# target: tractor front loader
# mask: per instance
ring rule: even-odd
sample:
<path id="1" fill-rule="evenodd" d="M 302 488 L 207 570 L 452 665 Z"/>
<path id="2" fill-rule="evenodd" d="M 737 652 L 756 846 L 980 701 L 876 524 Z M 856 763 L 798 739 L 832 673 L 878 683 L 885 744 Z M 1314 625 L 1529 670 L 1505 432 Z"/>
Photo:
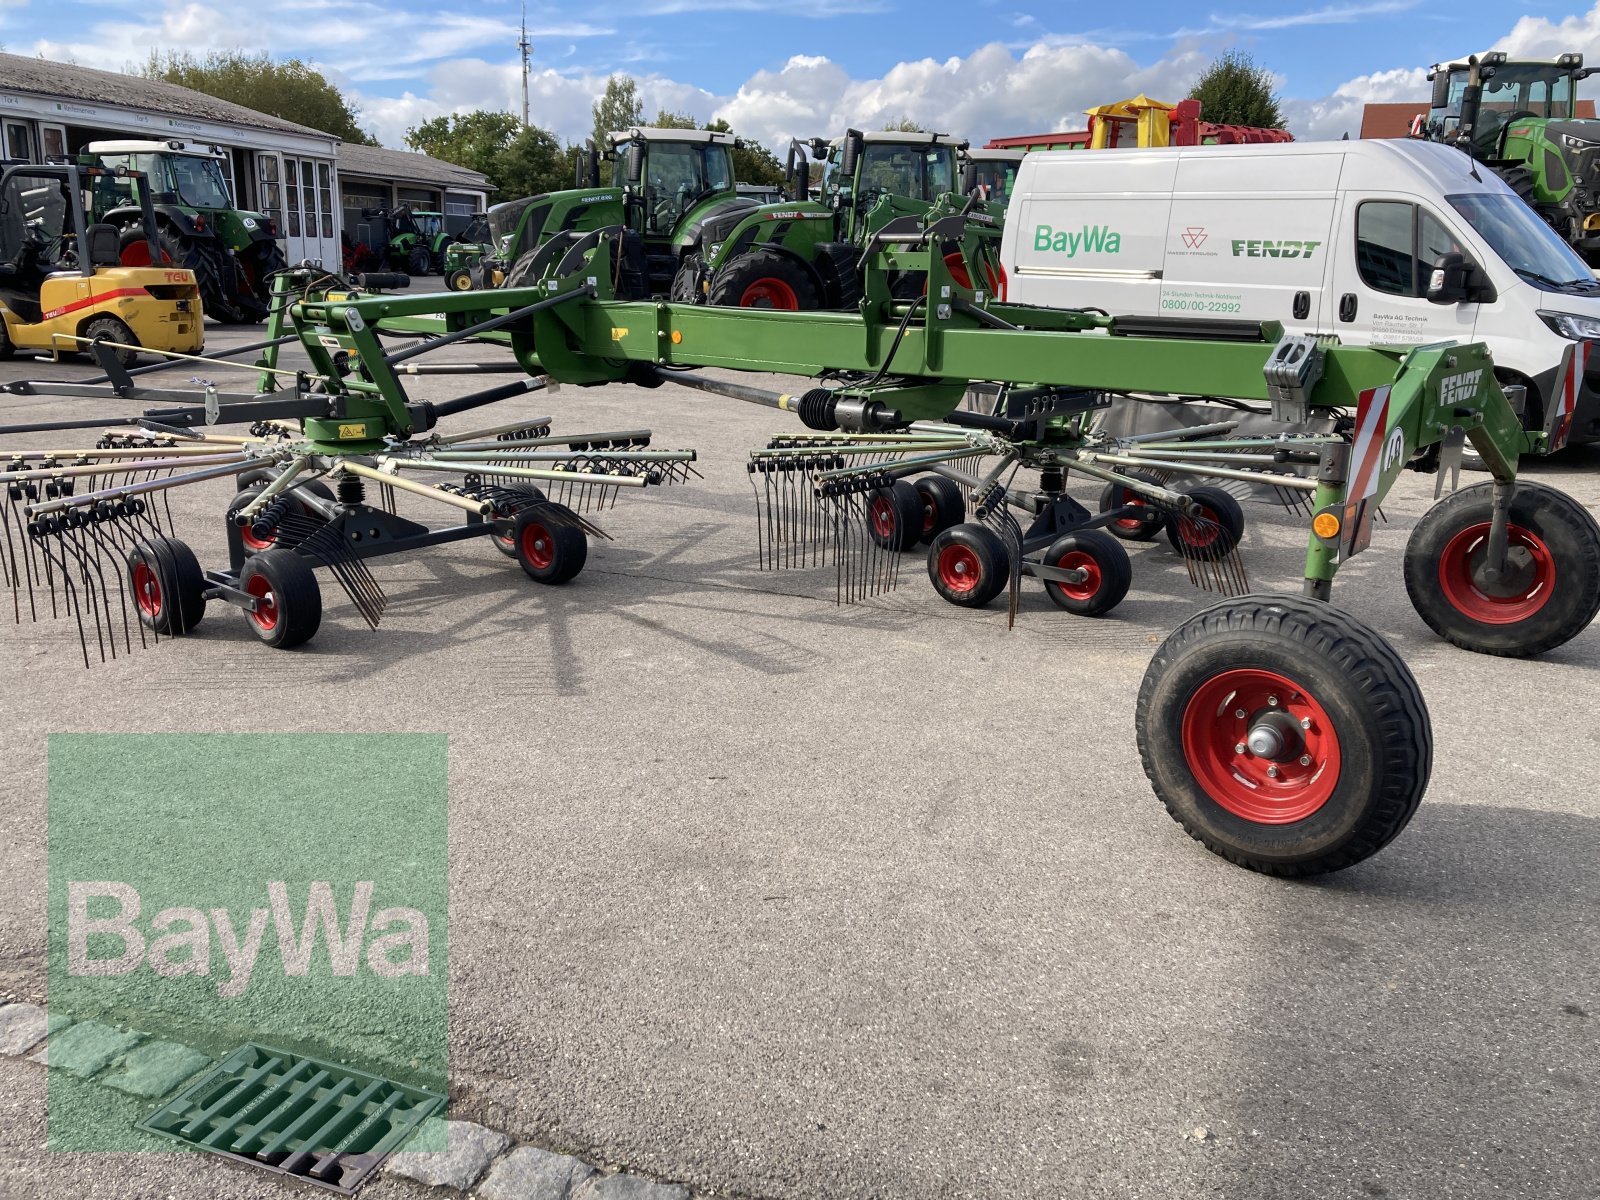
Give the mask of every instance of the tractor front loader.
<path id="1" fill-rule="evenodd" d="M 693 454 L 653 449 L 643 429 L 556 438 L 543 420 L 444 434 L 443 419 L 543 386 L 675 382 L 799 419 L 749 456 L 761 568 L 823 568 L 846 601 L 870 597 L 899 582 L 903 557 L 926 540 L 929 581 L 950 603 L 978 609 L 1004 594 L 1014 619 L 1021 580 L 1034 577 L 1063 611 L 1093 617 L 1113 610 L 1128 589 L 1133 562 L 1125 546 L 1165 533 L 1195 582 L 1227 596 L 1181 624 L 1156 651 L 1132 709 L 1145 772 L 1173 818 L 1213 852 L 1252 870 L 1295 877 L 1342 869 L 1375 854 L 1408 824 L 1428 783 L 1433 742 L 1426 707 L 1408 666 L 1376 630 L 1328 601 L 1337 571 L 1371 542 L 1374 516 L 1403 470 L 1454 480 L 1465 444 L 1479 452 L 1493 477 L 1435 506 L 1413 529 L 1403 563 L 1407 591 L 1424 622 L 1462 648 L 1500 655 L 1538 655 L 1577 636 L 1600 609 L 1600 525 L 1561 491 L 1517 480 L 1518 456 L 1543 449 L 1560 428 L 1524 432 L 1481 344 L 1367 348 L 1290 335 L 1274 324 L 1115 317 L 1008 305 L 969 285 L 979 266 L 947 257 L 966 220 L 954 213 L 931 226 L 909 215 L 880 228 L 862 263 L 863 298 L 854 312 L 791 312 L 624 298 L 634 230 L 621 224 L 572 237 L 528 269 L 526 286 L 425 296 L 362 295 L 312 279 L 284 280 L 295 335 L 312 366 L 299 374 L 260 360 L 256 395 L 164 393 L 107 367 L 114 395 L 150 406 L 86 449 L 11 452 L 1 541 L 16 614 L 76 618 L 83 647 L 132 648 L 115 620 L 120 602 L 152 636 L 180 638 L 215 600 L 240 609 L 257 638 L 282 647 L 310 638 L 323 612 L 314 569 L 324 568 L 373 624 L 382 601 L 369 560 L 482 533 L 546 583 L 572 578 L 591 528 L 543 489 L 612 492 L 685 478 Z M 1204 394 L 1269 406 L 1284 423 L 1339 416 L 1328 436 L 1243 438 L 1229 425 L 1120 439 L 1099 431 L 1095 415 L 1121 393 Z M 1301 596 L 1251 592 L 1239 552 L 1244 516 L 1228 491 L 1189 479 L 1270 483 L 1310 518 Z M 510 346 L 519 379 L 443 404 L 411 397 L 421 354 L 478 339 Z M 204 570 L 147 499 L 162 489 L 226 478 L 238 494 L 216 510 L 232 531 L 228 567 Z M 432 531 L 365 500 L 373 485 L 467 512 L 467 525 Z M 809 382 L 783 393 L 696 372 L 703 367 L 795 375 Z M 1067 491 L 1068 473 L 1106 485 L 1095 513 Z M 992 412 L 961 407 L 974 380 L 995 388 Z M 80 393 L 81 385 L 12 384 L 12 393 Z M 896 295 L 896 281 L 916 274 L 927 284 L 910 298 Z M 504 370 L 505 357 L 436 370 Z M 422 332 L 443 317 L 424 340 L 389 341 L 387 331 Z M 249 424 L 248 437 L 217 432 L 227 424 Z"/>

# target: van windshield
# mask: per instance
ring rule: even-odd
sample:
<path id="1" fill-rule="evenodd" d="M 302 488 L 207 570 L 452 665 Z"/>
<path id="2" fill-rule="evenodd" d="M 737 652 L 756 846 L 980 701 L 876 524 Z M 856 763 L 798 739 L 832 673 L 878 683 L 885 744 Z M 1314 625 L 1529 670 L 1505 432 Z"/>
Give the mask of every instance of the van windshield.
<path id="1" fill-rule="evenodd" d="M 1565 287 L 1575 285 L 1588 290 L 1599 286 L 1587 265 L 1551 227 L 1535 215 L 1522 200 L 1513 195 L 1476 193 L 1446 197 L 1450 204 L 1494 250 L 1498 256 L 1522 278 L 1539 286 Z"/>

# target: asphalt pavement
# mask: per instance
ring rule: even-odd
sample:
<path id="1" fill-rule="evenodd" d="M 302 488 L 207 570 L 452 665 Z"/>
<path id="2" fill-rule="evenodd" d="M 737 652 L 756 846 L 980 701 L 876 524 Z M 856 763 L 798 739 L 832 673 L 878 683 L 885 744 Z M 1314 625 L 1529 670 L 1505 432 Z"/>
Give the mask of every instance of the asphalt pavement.
<path id="1" fill-rule="evenodd" d="M 1303 883 L 1261 878 L 1209 854 L 1170 820 L 1145 781 L 1134 742 L 1133 699 L 1154 647 L 1208 601 L 1163 541 L 1134 549 L 1134 589 L 1106 619 L 1068 616 L 1026 580 L 1019 617 L 949 607 L 929 588 L 920 555 L 908 556 L 897 591 L 860 605 L 836 606 L 832 571 L 760 572 L 745 455 L 791 418 L 673 386 L 574 388 L 496 406 L 480 424 L 551 414 L 557 432 L 652 426 L 658 447 L 696 447 L 704 479 L 619 499 L 577 581 L 542 589 L 480 539 L 376 565 L 390 604 L 376 632 L 329 586 L 322 632 L 302 651 L 274 652 L 254 642 L 239 613 L 215 604 L 194 636 L 85 670 L 65 623 L 1 624 L 0 994 L 45 1001 L 46 735 L 63 731 L 445 731 L 450 739 L 451 1112 L 549 1147 L 689 1185 L 696 1193 L 752 1197 L 1228 1197 L 1235 1200 L 1498 1197 L 1583 1200 L 1600 1192 L 1598 959 L 1600 629 L 1534 662 L 1478 657 L 1439 641 L 1411 609 L 1400 576 L 1406 533 L 1431 500 L 1432 477 L 1406 476 L 1368 550 L 1340 574 L 1334 599 L 1387 636 L 1415 671 L 1433 718 L 1436 766 L 1422 809 L 1397 842 L 1348 872 Z M 287 1196 L 289 1186 L 187 1156 L 60 1155 L 43 1151 L 44 1072 L 32 1063 L 0 1061 L 0 1196 Z M 1256 590 L 1297 591 L 1305 527 L 1281 508 L 1252 504 L 1243 551 Z M 206 563 L 221 559 L 226 482 L 176 493 L 173 512 Z M 1527 472 L 1600 505 L 1600 450 L 1577 448 Z M 0 423 L 131 412 L 118 402 L 0 398 Z M 447 377 L 416 382 L 416 398 L 448 398 L 482 383 Z M 0 379 L 89 373 L 19 361 L 0 365 Z M 385 1179 L 371 1197 L 427 1194 Z M 212 349 L 254 336 L 216 329 Z M 5 443 L 73 445 L 60 434 Z"/>

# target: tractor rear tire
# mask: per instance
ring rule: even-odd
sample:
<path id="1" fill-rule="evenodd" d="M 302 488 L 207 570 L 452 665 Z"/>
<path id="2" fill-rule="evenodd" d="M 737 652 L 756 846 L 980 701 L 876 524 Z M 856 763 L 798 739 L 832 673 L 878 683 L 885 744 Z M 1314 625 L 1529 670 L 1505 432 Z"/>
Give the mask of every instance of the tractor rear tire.
<path id="1" fill-rule="evenodd" d="M 162 535 L 139 540 L 129 551 L 126 559 L 130 587 L 139 621 L 160 636 L 181 636 L 193 631 L 205 613 L 205 576 L 193 551 L 184 542 Z"/>
<path id="2" fill-rule="evenodd" d="M 425 247 L 414 245 L 407 255 L 406 264 L 407 273 L 413 277 L 423 276 L 429 273 L 431 266 L 431 256 Z"/>
<path id="3" fill-rule="evenodd" d="M 718 271 L 705 302 L 714 306 L 776 309 L 791 311 L 815 311 L 820 303 L 815 285 L 804 267 L 784 255 L 769 250 L 756 250 L 738 257 Z"/>
<path id="4" fill-rule="evenodd" d="M 1143 768 L 1171 817 L 1209 850 L 1246 869 L 1289 878 L 1343 870 L 1377 852 L 1403 830 L 1421 801 L 1431 770 L 1432 738 L 1429 717 L 1415 679 L 1393 647 L 1361 621 L 1325 603 L 1296 597 L 1252 595 L 1215 604 L 1190 618 L 1167 638 L 1146 670 L 1136 705 L 1136 731 Z"/>
<path id="5" fill-rule="evenodd" d="M 139 346 L 138 340 L 126 323 L 113 315 L 100 315 L 86 322 L 79 335 L 92 340 L 102 336 L 108 341 L 125 345 Z M 138 364 L 139 354 L 138 350 L 116 349 L 112 352 L 119 364 L 126 370 Z M 92 350 L 85 345 L 83 352 L 93 358 Z"/>
<path id="6" fill-rule="evenodd" d="M 1534 195 L 1536 186 L 1534 174 L 1526 165 L 1518 165 L 1497 169 L 1496 172 L 1518 197 L 1537 211 Z"/>
<path id="7" fill-rule="evenodd" d="M 288 649 L 301 645 L 312 638 L 319 628 L 322 614 L 320 589 L 310 563 L 293 550 L 269 549 L 248 558 L 240 574 L 239 587 L 257 599 L 258 611 L 245 613 L 247 624 L 257 638 L 273 648 Z"/>
<path id="8" fill-rule="evenodd" d="M 879 547 L 896 552 L 906 552 L 918 544 L 924 525 L 924 508 L 922 499 L 915 486 L 907 480 L 894 480 L 889 487 L 872 489 L 866 496 L 866 519 L 870 536 Z"/>
<path id="9" fill-rule="evenodd" d="M 283 250 L 276 241 L 261 240 L 254 243 L 235 255 L 243 286 L 242 291 L 247 291 L 256 304 L 241 303 L 241 308 L 251 315 L 259 308 L 260 316 L 250 316 L 249 324 L 264 320 L 270 310 L 272 282 L 272 275 L 287 268 L 287 260 Z"/>
<path id="10" fill-rule="evenodd" d="M 1239 502 L 1230 494 L 1217 487 L 1201 486 L 1190 489 L 1187 494 L 1201 507 L 1201 517 L 1210 524 L 1201 525 L 1189 517 L 1180 516 L 1167 522 L 1166 531 L 1170 544 L 1183 556 L 1204 561 L 1222 560 L 1238 546 L 1244 532 L 1245 518 Z"/>
<path id="11" fill-rule="evenodd" d="M 576 516 L 568 507 L 555 503 L 548 503 L 526 509 L 519 513 L 513 528 L 515 556 L 526 574 L 537 582 L 554 585 L 566 583 L 579 574 L 586 563 L 588 546 L 586 535 L 576 523 Z"/>
<path id="12" fill-rule="evenodd" d="M 1124 599 L 1131 585 L 1132 569 L 1127 551 L 1114 537 L 1102 530 L 1089 528 L 1062 535 L 1049 546 L 1043 561 L 1048 566 L 1083 570 L 1086 577 L 1080 584 L 1045 579 L 1044 585 L 1047 595 L 1058 607 L 1078 615 L 1098 617 L 1112 610 Z"/>
<path id="13" fill-rule="evenodd" d="M 1480 483 L 1457 491 L 1423 515 L 1409 537 L 1404 558 L 1404 575 L 1408 594 L 1417 613 L 1440 636 L 1462 648 L 1495 656 L 1532 657 L 1564 644 L 1587 627 L 1600 611 L 1600 527 L 1585 507 L 1565 493 L 1537 483 L 1519 482 L 1512 500 L 1507 545 L 1513 576 L 1499 586 L 1484 580 L 1476 573 L 1485 555 L 1493 500 L 1493 483 Z"/>
<path id="14" fill-rule="evenodd" d="M 1010 564 L 1005 542 L 988 526 L 975 522 L 967 522 L 948 529 L 938 535 L 929 546 L 928 569 L 930 578 L 937 593 L 949 603 L 964 607 L 980 608 L 986 605 L 1008 587 L 1010 580 Z"/>
<path id="15" fill-rule="evenodd" d="M 220 245 L 215 240 L 191 237 L 181 234 L 171 226 L 163 225 L 158 229 L 158 242 L 164 260 L 194 273 L 200 294 L 202 315 L 224 323 L 236 323 L 240 315 L 234 305 L 233 298 L 225 293 L 224 280 L 231 277 L 231 270 L 225 274 L 223 268 L 228 265 L 219 261 Z"/>

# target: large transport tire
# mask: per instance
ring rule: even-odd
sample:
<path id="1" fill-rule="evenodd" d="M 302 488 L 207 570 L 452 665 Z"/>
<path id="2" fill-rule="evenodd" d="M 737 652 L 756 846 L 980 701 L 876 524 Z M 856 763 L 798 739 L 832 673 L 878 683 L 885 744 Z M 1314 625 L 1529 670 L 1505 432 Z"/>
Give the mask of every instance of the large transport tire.
<path id="1" fill-rule="evenodd" d="M 1114 537 L 1099 529 L 1083 529 L 1058 537 L 1049 547 L 1043 560 L 1047 566 L 1083 570 L 1086 579 L 1078 583 L 1044 580 L 1046 594 L 1058 607 L 1081 616 L 1101 616 L 1115 608 L 1125 597 L 1131 585 L 1132 569 L 1127 551 Z"/>
<path id="2" fill-rule="evenodd" d="M 1495 171 L 1519 198 L 1537 211 L 1537 206 L 1534 198 L 1536 183 L 1533 173 L 1526 165 L 1518 165 L 1495 169 Z"/>
<path id="3" fill-rule="evenodd" d="M 257 599 L 258 611 L 245 613 L 247 625 L 257 638 L 273 648 L 288 649 L 301 645 L 314 636 L 320 624 L 322 609 L 320 590 L 311 564 L 291 549 L 269 549 L 248 558 L 240 574 L 239 587 Z"/>
<path id="4" fill-rule="evenodd" d="M 139 621 L 160 636 L 180 636 L 193 631 L 204 615 L 206 582 L 202 568 L 192 550 L 181 541 L 163 536 L 155 536 L 136 542 L 127 553 L 128 580 Z"/>
<path id="5" fill-rule="evenodd" d="M 1432 751 L 1431 723 L 1414 677 L 1391 646 L 1362 622 L 1325 603 L 1292 597 L 1253 595 L 1217 603 L 1192 617 L 1167 638 L 1146 670 L 1136 705 L 1136 730 L 1143 768 L 1167 810 L 1189 834 L 1215 853 L 1247 869 L 1283 876 L 1307 876 L 1344 869 L 1372 855 L 1397 836 L 1414 814 L 1429 779 Z"/>
<path id="6" fill-rule="evenodd" d="M 1099 500 L 1099 512 L 1104 513 L 1117 509 L 1133 507 L 1140 510 L 1138 514 L 1126 516 L 1112 521 L 1106 526 L 1109 532 L 1122 540 L 1140 542 L 1152 540 L 1160 533 L 1167 521 L 1167 512 L 1151 504 L 1138 492 L 1122 484 L 1111 482 L 1103 487 Z M 1153 484 L 1158 482 L 1149 472 L 1129 472 L 1129 477 Z"/>
<path id="7" fill-rule="evenodd" d="M 223 323 L 238 323 L 243 317 L 226 282 L 232 278 L 232 265 L 223 259 L 226 252 L 215 238 L 191 237 L 180 233 L 170 225 L 162 225 L 158 232 L 158 241 L 164 259 L 193 272 L 199 289 L 203 315 Z"/>
<path id="8" fill-rule="evenodd" d="M 870 536 L 879 547 L 897 552 L 909 551 L 919 543 L 924 525 L 923 502 L 916 488 L 909 480 L 893 480 L 889 487 L 873 489 L 866 497 L 866 519 Z"/>
<path id="9" fill-rule="evenodd" d="M 947 529 L 935 537 L 929 548 L 928 571 L 936 592 L 949 603 L 964 607 L 980 608 L 986 605 L 1008 587 L 1010 576 L 1010 564 L 1006 546 L 999 536 L 987 526 L 976 522 L 968 522 Z"/>
<path id="10" fill-rule="evenodd" d="M 284 252 L 275 240 L 260 240 L 236 253 L 241 295 L 240 306 L 248 313 L 259 311 L 260 316 L 252 316 L 252 322 L 264 320 L 270 310 L 272 275 L 287 268 L 287 260 Z"/>
<path id="11" fill-rule="evenodd" d="M 1404 560 L 1405 584 L 1412 604 L 1424 621 L 1441 637 L 1468 650 L 1500 656 L 1534 656 L 1566 643 L 1589 625 L 1600 610 L 1600 526 L 1582 505 L 1564 493 L 1538 483 L 1518 482 L 1511 504 L 1507 542 L 1511 571 L 1508 579 L 1495 585 L 1482 578 L 1493 502 L 1493 483 L 1481 483 L 1459 490 L 1423 515 L 1408 540 Z"/>
<path id="12" fill-rule="evenodd" d="M 406 261 L 406 270 L 409 275 L 416 277 L 429 274 L 432 266 L 432 257 L 426 247 L 419 245 L 415 245 L 408 251 Z"/>
<path id="13" fill-rule="evenodd" d="M 1167 536 L 1174 549 L 1190 558 L 1213 562 L 1225 558 L 1239 543 L 1244 532 L 1245 518 L 1241 505 L 1231 494 L 1213 486 L 1199 486 L 1188 490 L 1189 497 L 1200 506 L 1203 524 L 1182 515 L 1166 523 Z"/>
<path id="14" fill-rule="evenodd" d="M 706 303 L 716 306 L 766 308 L 796 311 L 811 311 L 821 307 L 814 283 L 805 269 L 795 261 L 773 251 L 757 250 L 740 256 L 720 269 L 713 281 Z"/>

